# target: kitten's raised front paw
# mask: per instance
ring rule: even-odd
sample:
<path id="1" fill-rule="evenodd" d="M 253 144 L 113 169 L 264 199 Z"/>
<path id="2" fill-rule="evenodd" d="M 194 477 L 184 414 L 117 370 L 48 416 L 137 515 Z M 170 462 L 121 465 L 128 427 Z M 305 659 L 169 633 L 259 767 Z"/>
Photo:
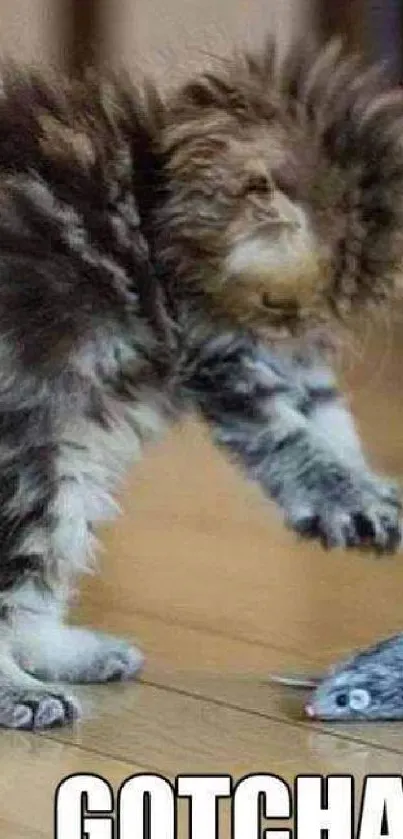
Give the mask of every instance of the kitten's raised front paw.
<path id="1" fill-rule="evenodd" d="M 49 692 L 45 689 L 31 690 L 19 690 L 15 688 L 0 687 L 0 727 L 28 730 L 39 730 L 69 724 L 80 716 L 79 706 L 75 699 L 59 691 Z"/>
<path id="2" fill-rule="evenodd" d="M 367 477 L 356 482 L 351 480 L 346 481 L 344 487 L 342 480 L 336 491 L 319 493 L 305 506 L 299 506 L 294 509 L 289 517 L 289 525 L 303 537 L 319 539 L 326 548 L 347 548 L 356 547 L 372 549 L 379 553 L 392 553 L 398 550 L 402 541 L 402 506 L 397 488 L 377 478 Z"/>

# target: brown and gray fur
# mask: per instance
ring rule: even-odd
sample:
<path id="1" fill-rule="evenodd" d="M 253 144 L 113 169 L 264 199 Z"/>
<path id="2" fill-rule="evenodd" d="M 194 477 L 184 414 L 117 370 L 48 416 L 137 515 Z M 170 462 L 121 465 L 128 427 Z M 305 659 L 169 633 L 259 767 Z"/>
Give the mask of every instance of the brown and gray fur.
<path id="1" fill-rule="evenodd" d="M 330 546 L 368 546 L 380 551 L 394 551 L 400 543 L 400 502 L 393 486 L 371 473 L 349 414 L 341 402 L 323 348 L 339 322 L 370 303 L 386 302 L 398 292 L 402 257 L 403 93 L 390 90 L 386 80 L 330 47 L 315 59 L 298 50 L 280 70 L 271 45 L 255 56 L 234 56 L 209 74 L 194 79 L 162 103 L 152 89 L 137 90 L 122 80 L 71 82 L 3 69 L 0 101 L 0 725 L 35 729 L 69 721 L 79 708 L 58 682 L 101 681 L 132 676 L 141 665 L 141 655 L 126 642 L 64 625 L 69 596 L 78 575 L 88 567 L 94 543 L 93 525 L 114 512 L 113 491 L 129 462 L 172 421 L 195 409 L 210 426 L 215 441 L 278 503 L 289 526 Z"/>

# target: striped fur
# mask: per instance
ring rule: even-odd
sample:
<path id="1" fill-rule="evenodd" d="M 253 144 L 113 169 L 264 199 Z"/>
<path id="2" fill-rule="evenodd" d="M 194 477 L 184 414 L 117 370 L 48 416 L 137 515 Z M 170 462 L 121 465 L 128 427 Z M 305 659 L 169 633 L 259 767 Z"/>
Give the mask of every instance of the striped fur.
<path id="1" fill-rule="evenodd" d="M 402 94 L 389 93 L 385 82 L 373 80 L 331 49 L 303 71 L 289 66 L 278 76 L 271 47 L 262 57 L 237 59 L 214 74 L 186 85 L 164 105 L 151 92 L 140 93 L 119 80 L 71 82 L 4 70 L 0 103 L 0 725 L 35 729 L 71 720 L 79 713 L 74 699 L 52 681 L 96 681 L 133 676 L 141 665 L 141 655 L 123 641 L 65 626 L 65 611 L 78 574 L 91 566 L 94 524 L 116 512 L 112 495 L 128 463 L 171 422 L 195 408 L 211 427 L 213 438 L 280 507 L 289 526 L 330 546 L 368 546 L 380 551 L 395 551 L 400 541 L 400 504 L 395 490 L 370 472 L 350 417 L 340 401 L 335 381 L 314 338 L 316 327 L 326 320 L 334 327 L 341 312 L 391 295 L 403 251 L 401 232 L 403 152 L 396 136 L 403 114 Z"/>

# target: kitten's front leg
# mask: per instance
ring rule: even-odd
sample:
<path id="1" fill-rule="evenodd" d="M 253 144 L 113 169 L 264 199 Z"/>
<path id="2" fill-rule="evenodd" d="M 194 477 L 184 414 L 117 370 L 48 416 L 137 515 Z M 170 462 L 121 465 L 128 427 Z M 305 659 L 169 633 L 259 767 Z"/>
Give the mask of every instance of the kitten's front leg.
<path id="1" fill-rule="evenodd" d="M 397 483 L 375 473 L 368 465 L 354 420 L 339 391 L 333 371 L 314 356 L 294 362 L 294 375 L 304 389 L 306 394 L 303 412 L 309 422 L 311 433 L 317 436 L 320 444 L 325 443 L 349 469 L 362 488 L 363 495 L 368 498 L 368 504 L 372 510 L 371 521 L 359 518 L 358 523 L 359 535 L 372 539 L 377 532 L 379 540 L 385 539 L 386 545 L 393 549 L 399 546 L 401 533 L 400 519 L 402 506 Z M 313 521 L 313 531 L 315 531 L 315 521 Z"/>
<path id="2" fill-rule="evenodd" d="M 366 464 L 350 418 L 337 403 L 334 385 L 324 384 L 316 393 L 290 359 L 284 360 L 245 337 L 228 335 L 205 341 L 192 356 L 188 384 L 193 398 L 212 427 L 215 441 L 236 458 L 249 477 L 257 480 L 268 495 L 276 500 L 284 511 L 287 523 L 299 533 L 318 538 L 328 547 L 371 546 L 380 551 L 396 551 L 401 539 L 400 503 L 396 493 L 385 482 L 374 477 Z M 322 411 L 332 403 L 334 424 L 321 422 L 319 404 L 322 400 Z M 342 432 L 341 415 L 345 426 Z"/>

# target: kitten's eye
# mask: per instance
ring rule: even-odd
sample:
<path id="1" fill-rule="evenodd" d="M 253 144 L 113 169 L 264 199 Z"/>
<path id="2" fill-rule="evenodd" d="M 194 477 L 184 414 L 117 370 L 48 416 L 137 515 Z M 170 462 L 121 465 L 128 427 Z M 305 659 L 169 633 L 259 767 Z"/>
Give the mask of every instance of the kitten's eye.
<path id="1" fill-rule="evenodd" d="M 337 695 L 335 701 L 337 706 L 341 708 L 347 707 L 348 703 L 348 698 L 347 694 L 343 693 Z"/>
<path id="2" fill-rule="evenodd" d="M 370 696 L 368 692 L 364 689 L 353 689 L 349 695 L 349 705 L 352 710 L 359 711 L 365 710 L 369 706 L 370 702 Z"/>
<path id="3" fill-rule="evenodd" d="M 273 190 L 273 186 L 268 176 L 263 173 L 255 173 L 250 175 L 245 185 L 244 190 L 245 194 L 253 194 L 261 196 L 266 196 L 270 194 Z"/>

